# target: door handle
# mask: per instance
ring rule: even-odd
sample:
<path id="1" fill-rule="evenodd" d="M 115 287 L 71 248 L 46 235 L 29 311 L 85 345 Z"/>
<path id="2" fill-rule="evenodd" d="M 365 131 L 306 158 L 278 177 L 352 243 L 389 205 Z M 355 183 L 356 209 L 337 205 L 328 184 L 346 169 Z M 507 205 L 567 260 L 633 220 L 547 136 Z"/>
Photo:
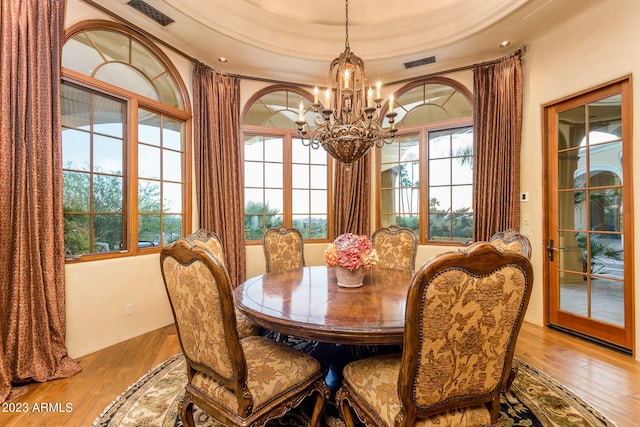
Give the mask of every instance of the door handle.
<path id="1" fill-rule="evenodd" d="M 559 251 L 558 250 L 558 249 L 554 247 L 554 240 L 549 240 L 549 244 L 547 248 L 546 247 L 547 250 L 548 260 L 552 262 L 554 261 L 554 253 Z"/>

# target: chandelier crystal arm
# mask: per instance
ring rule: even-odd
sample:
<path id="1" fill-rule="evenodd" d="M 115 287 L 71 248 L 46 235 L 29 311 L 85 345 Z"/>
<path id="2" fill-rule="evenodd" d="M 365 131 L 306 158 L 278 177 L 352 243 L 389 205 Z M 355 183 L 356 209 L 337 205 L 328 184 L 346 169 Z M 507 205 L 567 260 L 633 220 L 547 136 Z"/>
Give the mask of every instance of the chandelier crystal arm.
<path id="1" fill-rule="evenodd" d="M 371 87 L 366 91 L 365 67 L 362 59 L 350 51 L 348 24 L 348 0 L 345 0 L 345 51 L 331 62 L 329 68 L 330 84 L 325 93 L 325 103 L 323 107 L 317 100 L 317 89 L 314 89 L 314 100 L 312 107 L 315 114 L 312 127 L 305 121 L 302 101 L 299 113 L 299 119 L 295 122 L 298 126 L 298 133 L 304 145 L 317 149 L 321 146 L 334 158 L 345 165 L 348 170 L 350 165 L 364 155 L 374 146 L 381 147 L 386 143 L 393 142 L 397 129 L 394 124 L 397 113 L 393 112 L 392 101 L 386 116 L 390 124 L 389 128 L 383 129 L 379 124 L 381 107 L 384 99 L 380 97 L 380 83 L 377 87 L 375 99 Z"/>

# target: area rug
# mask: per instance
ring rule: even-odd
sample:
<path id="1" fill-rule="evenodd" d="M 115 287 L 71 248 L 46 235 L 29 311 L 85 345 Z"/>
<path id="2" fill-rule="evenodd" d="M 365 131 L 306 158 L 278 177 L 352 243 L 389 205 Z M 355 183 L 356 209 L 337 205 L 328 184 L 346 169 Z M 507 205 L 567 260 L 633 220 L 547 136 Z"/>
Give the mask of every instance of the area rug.
<path id="1" fill-rule="evenodd" d="M 508 399 L 503 395 L 501 403 L 500 425 L 505 427 L 528 426 L 526 427 L 547 426 L 569 427 L 574 426 L 616 426 L 611 422 L 552 378 L 519 360 L 513 360 L 520 368 L 512 387 L 512 396 Z M 125 427 L 134 426 L 183 427 L 178 416 L 178 407 L 186 380 L 185 361 L 181 354 L 177 354 L 152 370 L 141 378 L 111 404 L 103 412 L 94 422 L 94 426 Z M 310 404 L 300 406 L 281 419 L 269 421 L 267 427 L 305 427 L 309 425 Z M 327 403 L 321 425 L 325 427 L 343 427 L 344 424 L 340 418 L 334 405 Z M 196 409 L 195 418 L 197 427 L 224 427 Z"/>

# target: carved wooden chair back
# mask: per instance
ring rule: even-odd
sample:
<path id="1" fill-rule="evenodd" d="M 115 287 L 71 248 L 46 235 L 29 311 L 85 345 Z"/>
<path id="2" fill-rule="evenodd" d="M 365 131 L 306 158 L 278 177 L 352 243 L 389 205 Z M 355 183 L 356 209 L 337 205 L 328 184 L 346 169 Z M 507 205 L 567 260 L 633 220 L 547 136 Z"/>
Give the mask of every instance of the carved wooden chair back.
<path id="1" fill-rule="evenodd" d="M 372 242 L 378 254 L 379 261 L 377 265 L 380 267 L 414 271 L 417 249 L 417 237 L 412 229 L 392 225 L 388 227 L 377 229 L 372 235 Z"/>
<path id="2" fill-rule="evenodd" d="M 272 228 L 266 231 L 263 238 L 263 246 L 266 264 L 266 271 L 270 272 L 287 271 L 305 267 L 304 254 L 304 247 L 302 234 L 297 229 L 281 226 L 283 227 Z"/>
<path id="3" fill-rule="evenodd" d="M 223 246 L 219 237 L 215 232 L 201 228 L 193 233 L 185 237 L 188 242 L 196 246 L 203 247 L 216 257 L 226 269 Z M 241 338 L 253 335 L 259 335 L 262 333 L 262 329 L 254 322 L 244 314 L 236 310 L 235 313 L 238 332 Z"/>
<path id="4" fill-rule="evenodd" d="M 203 247 L 194 245 L 184 238 L 162 249 L 160 260 L 163 278 L 175 320 L 181 347 L 186 361 L 188 377 L 184 398 L 180 406 L 180 419 L 185 426 L 194 427 L 193 404 L 224 425 L 248 426 L 261 425 L 269 419 L 281 416 L 313 393 L 318 393 L 312 421 L 316 425 L 328 393 L 319 364 L 315 359 L 283 344 L 258 336 L 252 336 L 241 339 L 237 331 L 232 287 L 226 270 L 219 260 Z"/>
<path id="5" fill-rule="evenodd" d="M 408 293 L 405 320 L 405 335 L 402 355 L 377 357 L 353 362 L 344 368 L 344 383 L 337 395 L 340 411 L 349 427 L 353 426 L 352 416 L 346 403 L 369 425 L 404 426 L 423 425 L 416 420 L 429 419 L 426 425 L 437 418 L 442 425 L 497 425 L 500 409 L 500 396 L 510 374 L 516 341 L 531 294 L 533 275 L 530 261 L 518 254 L 499 250 L 487 242 L 478 242 L 459 252 L 450 252 L 430 259 L 417 272 Z"/>
<path id="6" fill-rule="evenodd" d="M 496 233 L 490 238 L 489 242 L 495 246 L 504 250 L 510 250 L 521 254 L 529 259 L 531 258 L 531 244 L 527 236 L 522 234 L 511 228 L 504 231 Z"/>
<path id="7" fill-rule="evenodd" d="M 210 251 L 214 256 L 224 264 L 225 262 L 223 246 L 219 237 L 215 232 L 201 228 L 184 238 L 194 245 L 203 247 Z"/>

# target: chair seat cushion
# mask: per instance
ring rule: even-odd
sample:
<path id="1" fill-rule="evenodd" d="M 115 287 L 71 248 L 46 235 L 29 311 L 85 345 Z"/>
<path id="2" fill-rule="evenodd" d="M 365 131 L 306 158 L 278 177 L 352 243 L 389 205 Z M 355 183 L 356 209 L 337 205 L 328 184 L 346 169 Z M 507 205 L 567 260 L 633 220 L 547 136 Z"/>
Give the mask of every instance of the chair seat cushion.
<path id="1" fill-rule="evenodd" d="M 254 412 L 278 396 L 300 385 L 300 383 L 316 375 L 320 369 L 319 363 L 313 358 L 282 343 L 258 336 L 251 336 L 240 340 L 244 352 L 247 366 L 247 387 L 254 400 L 253 408 Z M 197 372 L 194 376 L 191 384 L 220 404 L 235 412 L 239 411 L 238 403 L 232 391 L 211 377 L 201 372 Z"/>
<path id="2" fill-rule="evenodd" d="M 398 379 L 401 363 L 401 354 L 393 354 L 359 360 L 346 365 L 343 371 L 344 382 L 348 384 L 349 388 L 374 411 L 386 426 L 394 426 L 394 420 L 400 409 L 401 405 L 398 394 Z M 423 427 L 432 426 L 479 426 L 491 424 L 490 413 L 485 405 L 447 411 L 429 418 L 418 420 L 415 426 Z"/>

